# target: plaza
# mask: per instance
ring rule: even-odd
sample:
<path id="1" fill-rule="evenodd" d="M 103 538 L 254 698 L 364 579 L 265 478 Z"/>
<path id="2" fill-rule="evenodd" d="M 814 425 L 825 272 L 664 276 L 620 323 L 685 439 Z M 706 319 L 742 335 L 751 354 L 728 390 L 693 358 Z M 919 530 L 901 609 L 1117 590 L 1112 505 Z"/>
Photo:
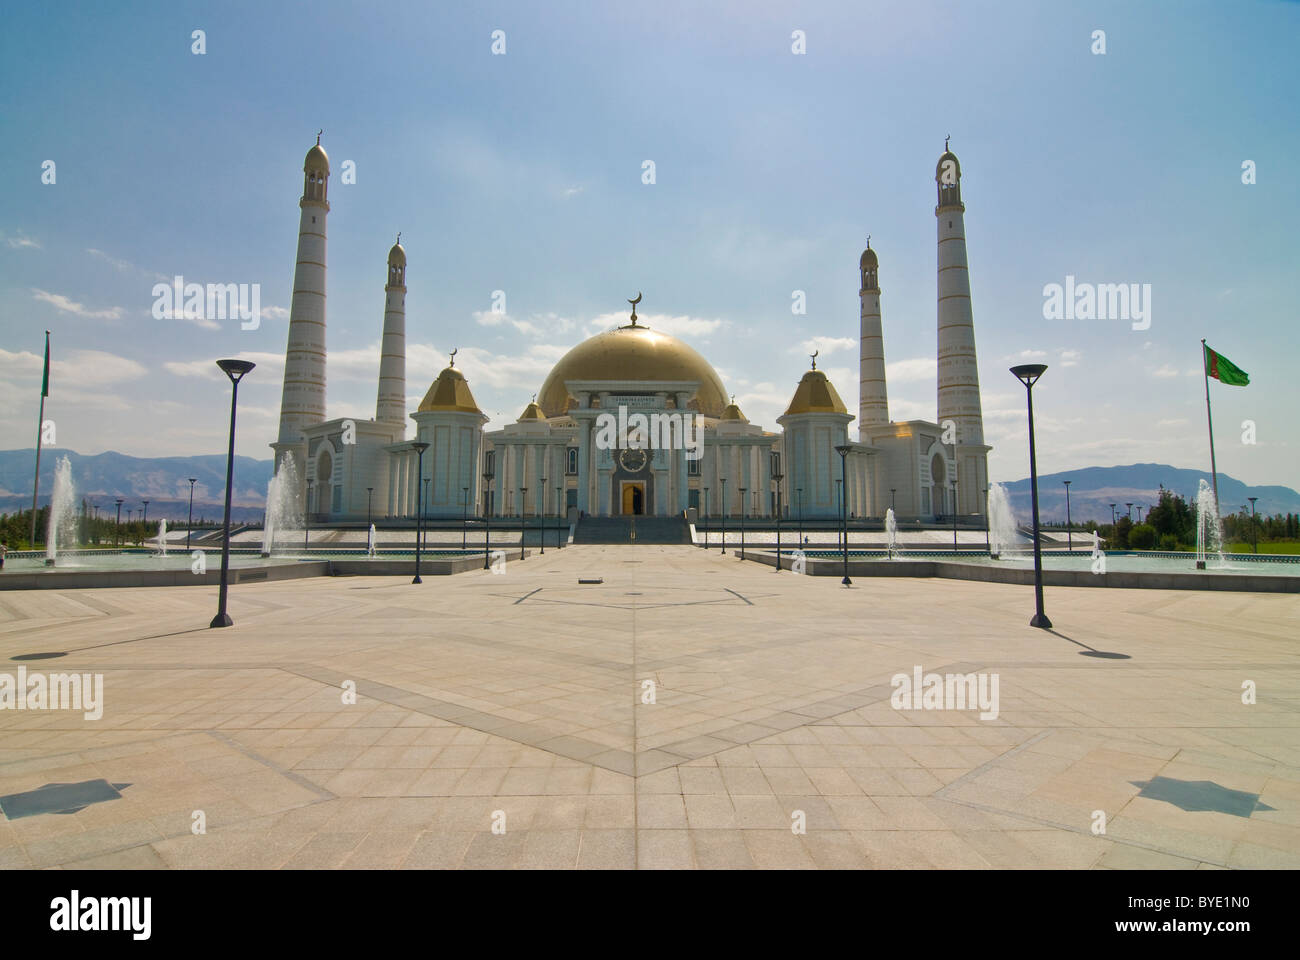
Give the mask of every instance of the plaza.
<path id="1" fill-rule="evenodd" d="M 320 577 L 233 585 L 230 629 L 209 630 L 215 586 L 0 592 L 0 649 L 7 672 L 103 674 L 102 718 L 71 711 L 0 711 L 0 865 L 5 867 L 224 868 L 1292 868 L 1300 866 L 1300 742 L 1297 738 L 1297 595 L 1056 587 L 1046 592 L 1054 630 L 1029 628 L 1033 589 L 1018 584 L 868 577 L 845 589 L 834 577 L 800 576 L 688 545 L 580 545 L 507 563 L 501 574 L 477 570 L 410 583 L 405 577 Z M 996 718 L 972 709 L 895 709 L 891 677 L 917 672 L 998 677 Z"/>

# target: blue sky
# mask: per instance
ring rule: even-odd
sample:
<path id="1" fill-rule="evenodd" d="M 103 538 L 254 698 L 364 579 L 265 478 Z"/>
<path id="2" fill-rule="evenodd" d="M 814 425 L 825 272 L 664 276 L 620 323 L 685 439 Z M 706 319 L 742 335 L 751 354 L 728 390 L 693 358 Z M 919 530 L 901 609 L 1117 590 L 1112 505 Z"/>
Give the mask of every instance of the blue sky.
<path id="1" fill-rule="evenodd" d="M 935 416 L 935 165 L 947 134 L 961 160 L 977 346 L 993 479 L 1027 474 L 1023 392 L 1006 368 L 1029 357 L 1050 364 L 1035 393 L 1041 471 L 1144 461 L 1208 467 L 1200 337 L 1252 374 L 1250 388 L 1213 386 L 1219 468 L 1250 483 L 1300 484 L 1295 155 L 1298 3 L 613 3 L 269 3 L 8 4 L 0 19 L 0 449 L 33 444 L 44 329 L 53 331 L 55 372 L 47 410 L 63 447 L 151 456 L 224 451 L 228 390 L 211 361 L 234 354 L 260 362 L 242 387 L 238 452 L 267 459 L 277 420 L 304 156 L 320 127 L 331 162 L 329 237 L 329 416 L 373 417 L 387 249 L 400 229 L 408 255 L 408 390 L 412 410 L 452 348 L 494 426 L 518 415 L 563 350 L 623 317 L 638 289 L 647 323 L 683 337 L 712 361 L 750 419 L 773 430 L 812 352 L 856 413 L 859 257 L 868 233 L 879 258 L 892 416 Z M 259 330 L 151 316 L 153 283 L 179 273 L 192 282 L 260 283 L 264 317 Z M 1152 284 L 1151 329 L 1137 332 L 1124 320 L 1044 320 L 1044 284 L 1077 281 Z M 490 314 L 492 291 L 506 291 L 506 318 Z M 807 315 L 791 314 L 792 291 L 806 291 Z M 42 161 L 56 161 L 57 183 L 41 184 Z M 505 30 L 506 55 L 492 55 L 492 31 Z M 191 53 L 193 29 L 206 31 L 206 54 Z M 1256 163 L 1257 184 L 1241 183 L 1242 161 Z M 805 31 L 807 54 L 792 54 L 792 31 Z M 1090 52 L 1096 29 L 1106 31 L 1106 55 Z M 655 161 L 656 184 L 642 184 L 642 161 Z M 1242 443 L 1242 421 L 1255 421 L 1257 443 Z M 340 182 L 345 160 L 356 163 L 356 184 Z"/>

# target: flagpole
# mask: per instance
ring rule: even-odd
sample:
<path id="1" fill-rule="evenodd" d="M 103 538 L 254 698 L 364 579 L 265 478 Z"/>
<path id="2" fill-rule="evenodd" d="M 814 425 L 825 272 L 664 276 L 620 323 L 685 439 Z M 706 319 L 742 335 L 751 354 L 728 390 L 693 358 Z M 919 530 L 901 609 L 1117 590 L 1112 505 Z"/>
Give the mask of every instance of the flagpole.
<path id="1" fill-rule="evenodd" d="M 31 539 L 28 544 L 32 550 L 36 550 L 36 497 L 40 492 L 40 439 L 43 433 L 42 428 L 45 422 L 45 392 L 49 387 L 49 330 L 45 330 L 45 367 L 44 378 L 40 383 L 40 413 L 36 418 L 36 473 L 31 482 Z"/>
<path id="2" fill-rule="evenodd" d="M 1208 386 L 1208 368 L 1206 350 L 1206 340 L 1202 337 L 1202 363 L 1205 388 L 1207 415 L 1207 423 L 1209 431 L 1209 437 L 1212 471 L 1212 487 L 1215 499 L 1216 511 L 1220 510 L 1218 501 L 1217 484 L 1217 469 L 1215 457 L 1210 397 Z"/>

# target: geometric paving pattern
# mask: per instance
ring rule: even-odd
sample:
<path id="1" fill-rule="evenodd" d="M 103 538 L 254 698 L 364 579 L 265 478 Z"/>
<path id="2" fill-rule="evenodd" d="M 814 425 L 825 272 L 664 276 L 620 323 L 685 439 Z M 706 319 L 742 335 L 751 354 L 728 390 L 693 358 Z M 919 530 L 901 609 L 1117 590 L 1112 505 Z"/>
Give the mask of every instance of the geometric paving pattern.
<path id="1" fill-rule="evenodd" d="M 56 649 L 68 656 L 24 665 L 32 671 L 104 673 L 104 714 L 94 722 L 75 712 L 0 710 L 0 866 L 689 868 L 1300 867 L 1300 654 L 1294 645 L 1300 596 L 1049 588 L 1053 633 L 1027 627 L 1033 593 L 1018 585 L 860 578 L 852 589 L 687 546 L 574 546 L 508 563 L 504 576 L 478 571 L 411 584 L 403 578 L 332 578 L 238 585 L 231 592 L 232 629 L 202 630 L 215 606 L 216 587 L 5 592 L 0 613 L 0 671 L 16 672 L 15 656 Z M 996 720 L 965 710 L 894 710 L 890 677 L 919 667 L 928 672 L 998 674 L 1000 702 Z M 43 813 L 13 814 L 11 800 L 94 783 L 119 793 L 110 803 L 51 795 Z M 1081 657 L 1081 648 L 1124 653 L 1126 660 Z M 1245 680 L 1256 683 L 1258 703 L 1240 702 Z"/>

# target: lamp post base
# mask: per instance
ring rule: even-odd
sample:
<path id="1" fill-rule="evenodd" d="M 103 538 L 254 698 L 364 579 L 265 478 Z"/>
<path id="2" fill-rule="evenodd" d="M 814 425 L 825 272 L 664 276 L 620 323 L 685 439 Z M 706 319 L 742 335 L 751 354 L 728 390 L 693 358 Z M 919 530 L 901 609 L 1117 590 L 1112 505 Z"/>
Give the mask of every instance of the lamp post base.
<path id="1" fill-rule="evenodd" d="M 412 580 L 412 584 L 421 584 L 422 580 L 420 576 L 416 575 Z"/>
<path id="2" fill-rule="evenodd" d="M 1029 626 L 1047 629 L 1052 628 L 1052 623 L 1045 614 L 1040 614 L 1036 613 L 1031 619 Z"/>
<path id="3" fill-rule="evenodd" d="M 845 586 L 852 586 L 852 581 L 847 575 L 843 577 L 841 583 Z"/>
<path id="4" fill-rule="evenodd" d="M 216 615 L 210 623 L 210 628 L 216 628 L 229 627 L 233 625 L 233 621 L 228 614 L 223 612 Z"/>

